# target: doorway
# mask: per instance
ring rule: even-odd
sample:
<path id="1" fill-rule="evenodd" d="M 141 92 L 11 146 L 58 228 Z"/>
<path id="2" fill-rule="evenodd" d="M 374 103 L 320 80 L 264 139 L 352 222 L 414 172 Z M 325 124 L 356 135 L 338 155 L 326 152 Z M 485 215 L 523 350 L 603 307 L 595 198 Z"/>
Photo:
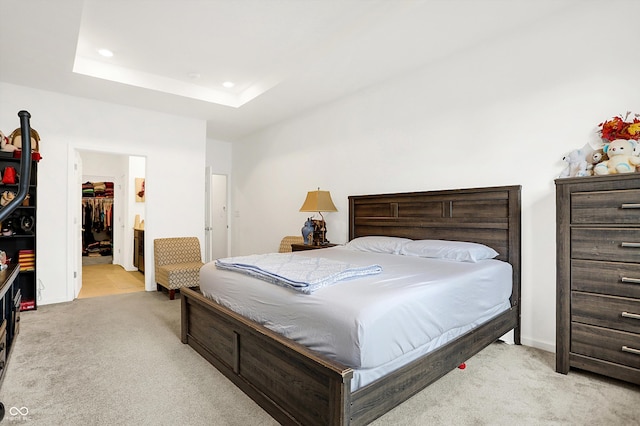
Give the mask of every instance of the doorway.
<path id="1" fill-rule="evenodd" d="M 212 173 L 210 167 L 207 167 L 206 172 L 205 192 L 207 196 L 205 218 L 205 262 L 209 262 L 215 259 L 227 257 L 229 252 L 228 247 L 228 180 L 227 175 L 217 174 Z"/>
<path id="2" fill-rule="evenodd" d="M 114 184 L 110 177 L 91 176 L 83 175 L 82 194 L 82 266 L 113 263 L 113 229 L 115 225 L 113 221 L 114 203 Z"/>
<path id="3" fill-rule="evenodd" d="M 75 213 L 73 223 L 76 230 L 73 246 L 74 255 L 72 259 L 74 266 L 73 298 L 88 297 L 145 290 L 145 277 L 133 264 L 133 245 L 134 221 L 136 217 L 144 220 L 145 204 L 136 202 L 134 194 L 135 189 L 134 178 L 145 178 L 146 158 L 132 155 L 84 150 L 76 150 L 74 155 L 74 189 L 70 192 Z M 82 238 L 83 234 L 82 185 L 88 181 L 98 182 L 107 181 L 113 182 L 113 209 L 111 218 L 112 254 L 111 263 L 87 262 L 92 264 L 83 265 L 83 249 Z"/>

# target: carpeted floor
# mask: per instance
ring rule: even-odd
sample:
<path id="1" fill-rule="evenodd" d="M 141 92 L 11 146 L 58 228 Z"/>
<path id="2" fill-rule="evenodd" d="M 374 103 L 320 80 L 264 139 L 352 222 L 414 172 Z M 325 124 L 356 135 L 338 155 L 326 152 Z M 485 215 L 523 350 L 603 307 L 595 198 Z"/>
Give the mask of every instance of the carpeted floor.
<path id="1" fill-rule="evenodd" d="M 20 332 L 15 343 L 0 394 L 0 400 L 6 407 L 4 423 L 9 424 L 58 425 L 276 425 L 275 421 L 190 348 L 180 342 L 180 300 L 169 301 L 166 294 L 155 292 L 133 293 L 77 300 L 69 303 L 40 306 L 37 311 L 23 312 Z M 411 399 L 372 423 L 376 425 L 624 425 L 640 424 L 640 387 L 573 370 L 567 376 L 554 373 L 554 355 L 528 347 L 495 343 L 469 360 L 465 370 L 456 369 Z"/>

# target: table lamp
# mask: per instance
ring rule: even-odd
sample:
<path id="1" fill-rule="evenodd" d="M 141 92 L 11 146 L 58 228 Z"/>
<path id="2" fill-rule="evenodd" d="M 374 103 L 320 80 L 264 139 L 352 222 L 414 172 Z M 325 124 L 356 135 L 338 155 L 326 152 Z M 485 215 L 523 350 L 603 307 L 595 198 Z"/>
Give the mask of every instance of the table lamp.
<path id="1" fill-rule="evenodd" d="M 319 187 L 317 191 L 309 191 L 303 204 L 299 211 L 302 212 L 319 212 L 321 219 L 321 240 L 320 244 L 326 244 L 327 242 L 325 237 L 326 233 L 326 223 L 322 214 L 322 212 L 336 212 L 338 211 L 333 202 L 329 191 L 321 191 Z"/>

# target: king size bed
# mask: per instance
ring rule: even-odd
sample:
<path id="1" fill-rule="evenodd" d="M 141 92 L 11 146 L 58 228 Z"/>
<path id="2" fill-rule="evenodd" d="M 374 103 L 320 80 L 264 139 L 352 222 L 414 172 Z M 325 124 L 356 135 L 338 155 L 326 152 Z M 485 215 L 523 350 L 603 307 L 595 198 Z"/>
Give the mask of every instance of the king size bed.
<path id="1" fill-rule="evenodd" d="M 313 291 L 297 291 L 223 268 L 212 263 L 202 267 L 200 288 L 182 289 L 182 342 L 190 345 L 278 421 L 283 424 L 356 425 L 369 423 L 429 385 L 511 330 L 514 343 L 520 344 L 520 186 L 503 186 L 437 191 L 349 196 L 349 242 L 343 246 L 291 254 L 298 260 L 331 261 L 380 267 L 371 274 L 334 283 Z"/>

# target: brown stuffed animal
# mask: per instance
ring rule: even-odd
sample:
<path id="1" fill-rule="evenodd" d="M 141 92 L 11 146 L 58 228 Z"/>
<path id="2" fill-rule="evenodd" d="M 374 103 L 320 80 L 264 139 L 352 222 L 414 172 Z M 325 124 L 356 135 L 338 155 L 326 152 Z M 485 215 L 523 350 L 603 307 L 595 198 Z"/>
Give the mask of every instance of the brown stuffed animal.
<path id="1" fill-rule="evenodd" d="M 588 175 L 594 175 L 594 166 L 601 162 L 608 160 L 607 154 L 600 148 L 588 153 L 586 156 L 587 166 L 587 171 Z"/>
<path id="2" fill-rule="evenodd" d="M 1 150 L 10 152 L 14 151 L 21 150 L 22 144 L 22 138 L 21 128 L 17 128 L 10 134 L 9 139 L 8 145 L 3 146 Z M 40 137 L 38 133 L 35 129 L 31 128 L 31 152 L 39 152 L 39 145 Z"/>

